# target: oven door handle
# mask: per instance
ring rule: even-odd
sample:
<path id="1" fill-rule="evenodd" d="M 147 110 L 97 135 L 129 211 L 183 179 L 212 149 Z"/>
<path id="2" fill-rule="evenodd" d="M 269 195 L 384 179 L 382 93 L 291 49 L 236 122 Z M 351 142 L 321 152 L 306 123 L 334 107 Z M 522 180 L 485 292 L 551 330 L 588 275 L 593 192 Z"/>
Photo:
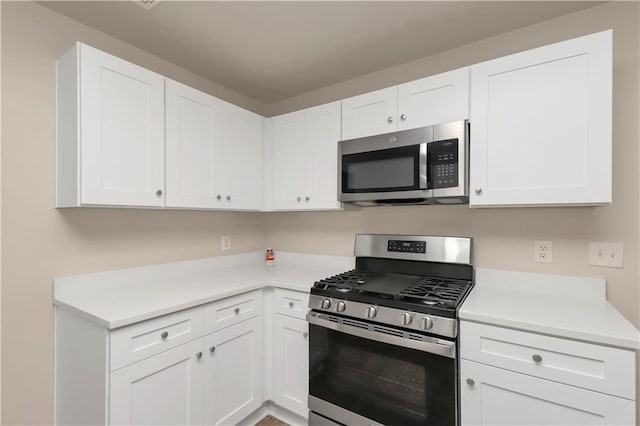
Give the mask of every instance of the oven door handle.
<path id="1" fill-rule="evenodd" d="M 424 340 L 416 340 L 375 331 L 371 330 L 376 326 L 369 323 L 361 323 L 367 325 L 370 329 L 366 329 L 322 318 L 327 314 L 313 313 L 307 313 L 307 321 L 311 324 L 367 339 L 397 346 L 414 349 L 446 357 L 455 359 L 456 355 L 456 346 L 455 342 L 444 340 L 426 336 L 422 336 Z M 379 326 L 381 329 L 387 327 Z"/>

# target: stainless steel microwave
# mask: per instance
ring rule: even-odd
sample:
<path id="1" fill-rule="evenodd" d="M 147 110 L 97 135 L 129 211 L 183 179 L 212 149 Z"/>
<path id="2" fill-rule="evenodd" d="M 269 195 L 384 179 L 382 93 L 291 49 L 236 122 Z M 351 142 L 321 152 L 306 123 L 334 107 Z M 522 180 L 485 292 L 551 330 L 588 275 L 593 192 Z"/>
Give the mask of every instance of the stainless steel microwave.
<path id="1" fill-rule="evenodd" d="M 338 145 L 338 181 L 339 201 L 366 206 L 381 205 L 446 204 L 457 204 L 468 203 L 468 177 L 469 123 L 466 120 L 356 139 L 340 141 Z"/>

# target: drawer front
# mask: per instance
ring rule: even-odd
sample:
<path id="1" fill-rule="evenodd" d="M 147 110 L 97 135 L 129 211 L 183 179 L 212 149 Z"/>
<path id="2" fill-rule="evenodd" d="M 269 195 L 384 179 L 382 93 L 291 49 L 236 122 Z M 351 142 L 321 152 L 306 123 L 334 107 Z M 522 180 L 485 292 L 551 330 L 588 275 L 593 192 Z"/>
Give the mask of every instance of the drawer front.
<path id="1" fill-rule="evenodd" d="M 309 309 L 308 307 L 309 301 L 309 293 L 280 289 L 275 289 L 275 309 L 277 313 L 286 315 L 302 319 L 306 319 L 306 315 Z"/>
<path id="2" fill-rule="evenodd" d="M 635 353 L 631 351 L 541 335 L 539 334 L 461 321 L 460 326 L 460 345 L 462 358 L 563 383 L 629 399 L 635 399 Z"/>
<path id="3" fill-rule="evenodd" d="M 207 333 L 224 328 L 255 316 L 262 313 L 262 291 L 254 291 L 225 299 L 206 305 L 204 314 L 205 320 L 205 329 Z"/>
<path id="4" fill-rule="evenodd" d="M 111 367 L 112 371 L 179 345 L 200 337 L 204 334 L 204 318 L 203 307 L 197 307 L 145 321 L 115 330 L 110 334 Z"/>

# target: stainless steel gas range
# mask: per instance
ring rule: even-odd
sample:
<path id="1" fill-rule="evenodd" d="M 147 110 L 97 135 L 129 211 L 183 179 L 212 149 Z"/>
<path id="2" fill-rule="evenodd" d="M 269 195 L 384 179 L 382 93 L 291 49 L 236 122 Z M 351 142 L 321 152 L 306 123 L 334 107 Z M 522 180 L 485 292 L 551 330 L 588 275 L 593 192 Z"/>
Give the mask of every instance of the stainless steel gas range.
<path id="1" fill-rule="evenodd" d="M 473 271 L 471 255 L 472 242 L 471 238 L 398 235 L 380 235 L 358 234 L 355 243 L 356 269 L 318 281 L 312 286 L 307 318 L 309 323 L 309 425 L 423 425 L 454 426 L 459 424 L 458 363 L 458 309 L 473 286 Z"/>

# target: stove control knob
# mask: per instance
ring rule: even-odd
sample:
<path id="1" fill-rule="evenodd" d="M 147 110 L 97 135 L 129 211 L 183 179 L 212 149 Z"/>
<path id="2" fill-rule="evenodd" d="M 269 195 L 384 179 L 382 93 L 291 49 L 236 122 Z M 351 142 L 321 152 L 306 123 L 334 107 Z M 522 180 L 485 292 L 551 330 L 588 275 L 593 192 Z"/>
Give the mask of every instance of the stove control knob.
<path id="1" fill-rule="evenodd" d="M 428 330 L 432 328 L 433 326 L 433 321 L 431 318 L 427 317 L 423 317 L 421 321 L 421 328 L 424 330 Z"/>
<path id="2" fill-rule="evenodd" d="M 326 298 L 324 298 L 321 302 L 321 308 L 324 309 L 329 309 L 331 306 L 331 300 Z"/>
<path id="3" fill-rule="evenodd" d="M 336 312 L 341 312 L 345 311 L 346 307 L 346 303 L 343 301 L 338 301 L 336 305 Z"/>
<path id="4" fill-rule="evenodd" d="M 371 319 L 376 317 L 377 311 L 377 310 L 374 306 L 371 306 L 367 307 L 365 312 L 366 318 L 367 318 Z"/>
<path id="5" fill-rule="evenodd" d="M 400 321 L 402 325 L 406 326 L 411 324 L 412 320 L 412 316 L 410 313 L 406 312 L 405 312 L 400 315 Z"/>

